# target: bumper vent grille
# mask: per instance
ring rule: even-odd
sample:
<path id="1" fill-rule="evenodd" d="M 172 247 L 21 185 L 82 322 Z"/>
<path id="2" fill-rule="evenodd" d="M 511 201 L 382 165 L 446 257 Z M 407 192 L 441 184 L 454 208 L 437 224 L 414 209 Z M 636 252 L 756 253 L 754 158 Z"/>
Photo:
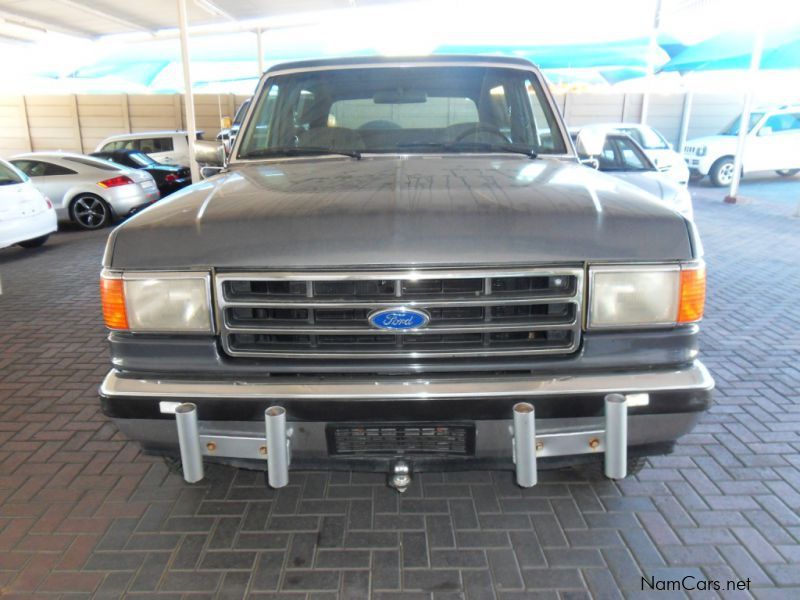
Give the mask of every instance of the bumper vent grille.
<path id="1" fill-rule="evenodd" d="M 368 424 L 370 425 L 329 426 L 327 433 L 330 453 L 337 455 L 365 456 L 376 455 L 470 455 L 474 453 L 474 444 L 475 436 L 474 427 L 470 425 L 433 425 Z"/>
<path id="2" fill-rule="evenodd" d="M 215 279 L 219 326 L 224 350 L 231 356 L 267 356 L 279 358 L 416 358 L 494 356 L 529 354 L 566 354 L 575 351 L 579 346 L 583 287 L 582 269 L 523 269 L 516 271 L 423 270 L 411 273 L 407 272 L 237 273 L 219 273 Z M 369 316 L 373 311 L 403 307 L 424 311 L 431 317 L 426 327 L 407 332 L 377 329 L 370 325 Z"/>

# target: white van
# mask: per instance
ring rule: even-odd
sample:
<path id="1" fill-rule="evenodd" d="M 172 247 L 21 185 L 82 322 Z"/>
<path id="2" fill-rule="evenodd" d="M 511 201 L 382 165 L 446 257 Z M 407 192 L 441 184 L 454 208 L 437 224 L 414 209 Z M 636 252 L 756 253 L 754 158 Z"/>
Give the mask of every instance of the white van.
<path id="1" fill-rule="evenodd" d="M 97 145 L 94 152 L 109 152 L 117 150 L 136 150 L 146 153 L 158 162 L 172 165 L 189 166 L 188 132 L 184 131 L 156 131 L 152 132 L 146 132 L 123 134 L 111 136 L 105 139 Z M 197 139 L 202 139 L 203 131 L 197 131 Z"/>

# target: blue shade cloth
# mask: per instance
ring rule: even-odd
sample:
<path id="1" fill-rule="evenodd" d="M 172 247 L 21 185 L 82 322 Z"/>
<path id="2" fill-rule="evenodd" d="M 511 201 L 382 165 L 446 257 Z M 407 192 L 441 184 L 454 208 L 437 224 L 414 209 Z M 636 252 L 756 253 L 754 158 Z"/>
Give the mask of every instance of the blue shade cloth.
<path id="1" fill-rule="evenodd" d="M 649 38 L 639 37 L 606 42 L 549 45 L 541 44 L 520 45 L 498 44 L 444 44 L 433 50 L 437 54 L 487 54 L 523 57 L 540 66 L 553 82 L 614 83 L 646 75 Z M 131 44 L 115 49 L 110 49 L 89 65 L 76 69 L 66 79 L 106 82 L 112 87 L 126 81 L 134 85 L 145 86 L 155 92 L 173 92 L 182 89 L 180 45 L 177 40 L 161 40 Z M 220 83 L 256 79 L 256 45 L 254 36 L 238 34 L 192 39 L 190 44 L 193 84 L 199 87 Z M 324 40 L 311 39 L 307 36 L 294 41 L 285 37 L 267 43 L 264 49 L 265 66 L 287 61 L 315 58 L 332 55 Z M 661 34 L 658 39 L 660 46 L 655 57 L 655 67 L 667 63 L 671 57 L 682 54 L 686 47 L 669 34 Z M 336 56 L 362 56 L 376 54 L 375 48 L 354 48 Z"/>
<path id="2" fill-rule="evenodd" d="M 659 70 L 666 72 L 681 72 L 741 69 L 749 69 L 755 33 L 750 31 L 724 33 L 687 48 L 678 54 Z M 778 30 L 767 31 L 765 34 L 760 69 L 800 69 L 800 24 Z"/>
<path id="3" fill-rule="evenodd" d="M 632 39 L 586 44 L 540 45 L 463 45 L 447 44 L 439 46 L 433 53 L 440 54 L 484 54 L 514 56 L 528 59 L 543 69 L 586 68 L 595 68 L 618 67 L 646 68 L 649 43 L 649 38 Z M 669 59 L 668 53 L 659 47 L 655 58 L 656 66 L 663 64 Z"/>

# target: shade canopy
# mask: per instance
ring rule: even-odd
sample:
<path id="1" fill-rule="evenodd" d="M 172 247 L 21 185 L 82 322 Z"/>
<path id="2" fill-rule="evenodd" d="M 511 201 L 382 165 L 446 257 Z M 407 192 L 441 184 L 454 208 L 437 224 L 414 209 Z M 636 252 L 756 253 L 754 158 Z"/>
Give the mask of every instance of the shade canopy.
<path id="1" fill-rule="evenodd" d="M 748 69 L 755 35 L 754 31 L 739 31 L 720 34 L 685 49 L 660 68 L 661 72 L 681 72 L 742 69 Z M 760 64 L 760 69 L 800 69 L 800 24 L 789 27 L 765 32 L 763 52 Z"/>

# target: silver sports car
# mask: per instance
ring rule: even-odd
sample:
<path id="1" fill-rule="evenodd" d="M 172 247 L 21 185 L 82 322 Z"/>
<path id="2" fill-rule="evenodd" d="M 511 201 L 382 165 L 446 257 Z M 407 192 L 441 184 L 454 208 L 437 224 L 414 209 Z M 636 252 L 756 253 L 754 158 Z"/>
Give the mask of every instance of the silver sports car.
<path id="1" fill-rule="evenodd" d="M 51 200 L 61 221 L 71 220 L 84 229 L 97 229 L 107 226 L 116 218 L 126 216 L 158 200 L 160 195 L 152 176 L 145 171 L 126 168 L 116 164 L 83 155 L 63 152 L 38 152 L 16 155 L 10 162 L 30 177 L 35 186 Z"/>

